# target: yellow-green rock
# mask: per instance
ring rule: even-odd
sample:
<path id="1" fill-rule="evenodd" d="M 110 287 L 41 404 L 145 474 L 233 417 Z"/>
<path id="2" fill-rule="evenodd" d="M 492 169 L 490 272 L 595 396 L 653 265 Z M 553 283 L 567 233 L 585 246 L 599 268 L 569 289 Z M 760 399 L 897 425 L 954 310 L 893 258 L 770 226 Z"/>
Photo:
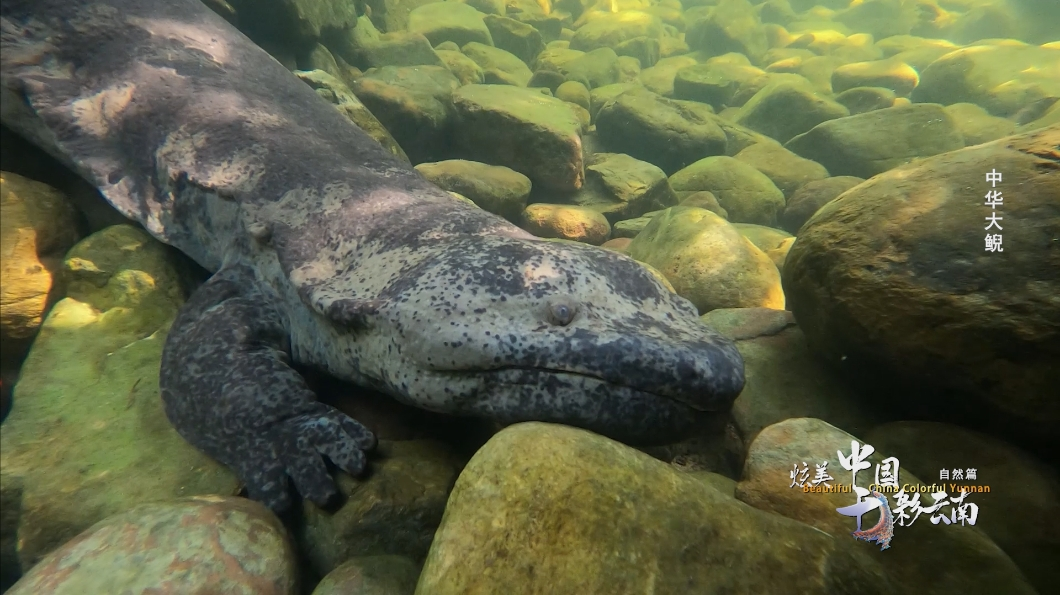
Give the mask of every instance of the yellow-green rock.
<path id="1" fill-rule="evenodd" d="M 683 595 L 703 593 L 829 593 L 843 581 L 870 580 L 861 569 L 844 563 L 835 538 L 800 523 L 741 504 L 709 473 L 686 473 L 627 446 L 586 431 L 553 424 L 523 423 L 503 429 L 476 453 L 458 479 L 428 555 L 416 591 L 417 595 L 524 595 L 546 593 L 652 593 L 656 595 Z"/>
<path id="2" fill-rule="evenodd" d="M 8 172 L 0 172 L 0 337 L 16 339 L 30 338 L 40 326 L 51 292 L 55 289 L 62 256 L 78 239 L 76 213 L 63 194 L 48 185 Z"/>
<path id="3" fill-rule="evenodd" d="M 688 299 L 703 313 L 717 308 L 750 307 L 784 308 L 785 301 L 778 270 L 771 259 L 728 222 L 710 211 L 692 207 L 673 207 L 658 214 L 630 243 L 629 252 L 634 259 L 650 264 L 661 271 L 670 281 L 678 294 Z"/>
<path id="4" fill-rule="evenodd" d="M 532 234 L 545 238 L 558 238 L 578 241 L 595 245 L 599 245 L 610 238 L 611 228 L 606 218 L 596 210 L 586 207 L 552 204 L 536 203 L 527 206 L 522 215 L 522 226 Z"/>
<path id="5" fill-rule="evenodd" d="M 161 353 L 167 330 L 185 296 L 168 248 L 130 225 L 111 226 L 84 239 L 68 252 L 62 271 L 67 280 L 67 296 L 50 310 L 26 359 L 14 392 L 14 406 L 0 433 L 0 462 L 6 478 L 20 478 L 23 484 L 18 525 L 19 561 L 26 570 L 49 552 L 98 521 L 143 502 L 202 494 L 235 494 L 239 485 L 233 474 L 185 442 L 166 420 L 158 387 Z"/>
<path id="6" fill-rule="evenodd" d="M 804 492 L 791 475 L 796 465 L 800 471 L 806 461 L 810 480 L 815 477 L 817 465 L 823 465 L 831 478 L 830 487 L 851 486 L 853 473 L 840 465 L 839 452 L 850 456 L 854 439 L 862 446 L 866 442 L 817 418 L 793 418 L 762 428 L 748 450 L 736 497 L 749 505 L 809 524 L 830 535 L 843 544 L 851 544 L 855 563 L 877 565 L 881 592 L 945 595 L 956 593 L 1031 595 L 1035 592 L 1013 561 L 976 526 L 944 523 L 932 524 L 929 513 L 924 513 L 910 524 L 895 512 L 898 507 L 895 493 L 885 492 L 896 521 L 889 549 L 881 552 L 878 543 L 855 541 L 851 534 L 857 527 L 856 519 L 839 514 L 836 509 L 854 504 L 857 498 L 853 492 Z M 900 458 L 897 469 L 899 485 L 917 486 L 921 506 L 927 507 L 934 501 L 931 493 L 940 487 L 936 478 L 926 478 L 927 485 L 902 465 L 904 458 Z M 896 454 L 873 445 L 875 450 L 865 461 L 870 466 L 858 473 L 856 486 L 864 488 L 875 482 L 876 465 Z M 879 519 L 879 511 L 872 511 L 862 518 L 862 529 L 872 527 Z M 952 506 L 948 505 L 938 511 L 950 518 Z M 984 507 L 979 512 L 980 518 L 992 512 Z M 968 494 L 967 501 L 975 503 L 975 494 Z M 915 513 L 909 509 L 906 513 L 910 520 Z M 909 487 L 907 494 L 911 499 L 914 495 Z M 929 489 L 933 479 L 936 488 Z"/>

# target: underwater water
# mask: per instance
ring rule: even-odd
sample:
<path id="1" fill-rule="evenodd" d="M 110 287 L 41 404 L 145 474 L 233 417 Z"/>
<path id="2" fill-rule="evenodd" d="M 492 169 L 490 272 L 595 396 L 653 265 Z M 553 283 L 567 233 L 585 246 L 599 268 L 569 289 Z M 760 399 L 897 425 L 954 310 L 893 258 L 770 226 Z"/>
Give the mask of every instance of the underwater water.
<path id="1" fill-rule="evenodd" d="M 554 594 L 1053 593 L 1060 578 L 1060 135 L 1060 0 L 0 0 L 0 93 L 0 591 L 5 593 Z"/>

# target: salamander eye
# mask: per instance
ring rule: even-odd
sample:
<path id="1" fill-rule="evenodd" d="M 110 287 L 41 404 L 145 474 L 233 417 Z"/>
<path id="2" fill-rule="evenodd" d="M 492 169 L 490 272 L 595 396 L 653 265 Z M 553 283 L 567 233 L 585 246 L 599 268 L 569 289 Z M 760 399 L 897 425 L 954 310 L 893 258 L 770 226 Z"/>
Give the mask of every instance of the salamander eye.
<path id="1" fill-rule="evenodd" d="M 560 326 L 566 326 L 572 321 L 576 313 L 576 309 L 571 305 L 564 303 L 554 303 L 550 305 L 550 322 Z"/>

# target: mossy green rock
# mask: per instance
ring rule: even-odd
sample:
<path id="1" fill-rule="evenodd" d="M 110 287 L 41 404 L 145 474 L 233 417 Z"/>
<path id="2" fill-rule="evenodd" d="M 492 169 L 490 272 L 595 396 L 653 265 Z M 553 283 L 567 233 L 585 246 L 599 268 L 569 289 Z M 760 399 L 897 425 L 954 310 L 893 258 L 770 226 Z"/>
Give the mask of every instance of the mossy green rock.
<path id="1" fill-rule="evenodd" d="M 638 217 L 649 211 L 663 209 L 675 205 L 678 199 L 670 187 L 666 174 L 659 168 L 651 164 L 620 153 L 595 153 L 586 162 L 586 182 L 582 189 L 571 198 L 573 203 L 591 208 L 604 215 L 612 224 L 620 220 Z"/>
<path id="2" fill-rule="evenodd" d="M 373 71 L 357 80 L 352 89 L 357 96 L 386 127 L 406 152 L 413 164 L 437 159 L 448 152 L 452 112 L 449 100 L 453 91 L 460 87 L 460 82 L 445 66 L 430 66 L 398 67 L 388 66 Z"/>
<path id="3" fill-rule="evenodd" d="M 959 130 L 967 146 L 985 143 L 1013 134 L 1016 130 L 1017 124 L 1009 119 L 990 115 L 984 108 L 972 103 L 955 103 L 944 108 Z"/>
<path id="4" fill-rule="evenodd" d="M 782 143 L 786 142 L 796 135 L 807 132 L 822 122 L 844 117 L 849 114 L 847 108 L 829 99 L 819 96 L 808 86 L 783 81 L 770 84 L 756 93 L 742 108 L 737 117 L 735 122 L 766 135 Z"/>
<path id="5" fill-rule="evenodd" d="M 765 74 L 762 70 L 747 64 L 714 61 L 713 59 L 708 62 L 684 67 L 677 71 L 673 83 L 673 98 L 689 100 L 710 104 L 717 111 L 731 104 L 734 97 L 742 85 Z"/>
<path id="6" fill-rule="evenodd" d="M 769 47 L 766 36 L 754 7 L 748 0 L 721 0 L 714 9 L 710 11 L 702 18 L 696 19 L 688 25 L 686 40 L 691 50 L 700 50 L 710 55 L 719 55 L 731 52 L 736 52 L 746 55 L 753 61 L 759 60 Z"/>
<path id="7" fill-rule="evenodd" d="M 730 221 L 743 223 L 754 223 L 775 227 L 778 213 L 785 207 L 784 195 L 766 175 L 747 163 L 728 156 L 717 156 L 702 159 L 675 173 L 670 178 L 670 185 L 677 192 L 709 191 L 713 193 L 722 207 L 727 211 Z"/>
<path id="8" fill-rule="evenodd" d="M 735 159 L 750 165 L 767 176 L 783 193 L 786 198 L 791 196 L 798 188 L 809 182 L 827 178 L 829 174 L 825 167 L 814 161 L 800 157 L 777 143 L 765 142 L 752 145 L 735 154 Z"/>
<path id="9" fill-rule="evenodd" d="M 527 176 L 535 186 L 566 192 L 574 191 L 581 187 L 584 180 L 582 140 L 583 123 L 570 104 L 534 90 L 504 85 L 466 85 L 452 94 L 458 123 L 454 130 L 454 144 L 462 156 L 472 160 L 508 167 Z"/>
<path id="10" fill-rule="evenodd" d="M 965 102 L 978 104 L 995 116 L 1009 116 L 1025 106 L 1043 97 L 1060 96 L 1060 49 L 1021 45 L 977 45 L 955 50 L 937 59 L 921 72 L 920 83 L 910 96 L 914 102 L 949 104 Z"/>
<path id="11" fill-rule="evenodd" d="M 460 193 L 485 210 L 501 216 L 512 221 L 516 221 L 526 205 L 531 189 L 531 181 L 526 176 L 506 167 L 489 165 L 473 161 L 459 160 L 447 160 L 439 162 L 418 164 L 415 169 L 433 183 L 447 191 Z"/>
<path id="12" fill-rule="evenodd" d="M 167 248 L 134 227 L 123 225 L 104 229 L 77 243 L 67 255 L 62 271 L 68 281 L 66 298 L 58 302 L 47 316 L 25 362 L 13 395 L 15 404 L 0 433 L 0 460 L 6 477 L 21 477 L 23 490 L 18 531 L 20 564 L 26 570 L 49 552 L 98 521 L 146 501 L 201 494 L 233 494 L 239 488 L 235 476 L 185 442 L 170 425 L 164 413 L 158 387 L 161 352 L 167 330 L 185 296 Z"/>
<path id="13" fill-rule="evenodd" d="M 877 544 L 855 541 L 851 534 L 857 527 L 855 519 L 838 513 L 835 509 L 855 504 L 856 498 L 853 492 L 808 493 L 793 484 L 792 469 L 807 462 L 812 480 L 815 466 L 823 464 L 833 480 L 828 484 L 850 486 L 853 473 L 843 468 L 838 458 L 839 452 L 850 454 L 852 440 L 865 445 L 862 440 L 821 420 L 812 418 L 796 418 L 785 420 L 762 429 L 749 447 L 735 498 L 752 506 L 807 523 L 852 547 L 855 559 L 863 566 L 871 564 L 878 569 L 878 587 L 883 592 L 917 593 L 927 595 L 946 595 L 957 593 L 1030 595 L 1036 593 L 1013 562 L 991 539 L 975 526 L 955 524 L 932 524 L 926 513 L 910 524 L 900 525 L 896 513 L 893 539 L 883 556 Z M 860 471 L 856 485 L 863 488 L 875 482 L 875 465 L 896 454 L 873 445 L 876 449 L 866 460 L 870 467 Z M 926 507 L 932 496 L 926 485 L 905 467 L 901 458 L 897 469 L 899 485 L 921 486 L 920 503 Z M 862 528 L 871 527 L 878 518 L 878 512 L 869 512 L 862 520 Z M 896 507 L 894 494 L 887 493 L 893 513 Z M 990 513 L 985 507 L 980 510 L 980 517 Z M 970 494 L 967 501 L 975 502 L 976 494 Z M 952 509 L 948 506 L 939 511 L 945 514 Z"/>
<path id="14" fill-rule="evenodd" d="M 914 104 L 877 110 L 822 123 L 811 130 L 790 140 L 784 146 L 797 154 L 822 164 L 831 174 L 868 178 L 916 159 L 959 149 L 965 146 L 963 137 L 953 120 L 939 104 Z"/>
<path id="15" fill-rule="evenodd" d="M 461 51 L 478 64 L 483 71 L 486 83 L 515 85 L 525 87 L 533 75 L 529 68 L 521 59 L 507 51 L 477 42 L 473 42 L 462 46 Z"/>
<path id="16" fill-rule="evenodd" d="M 979 415 L 984 428 L 1025 442 L 1036 441 L 1051 450 L 1060 425 L 1060 368 L 1055 363 L 1060 360 L 1060 254 L 1053 250 L 1020 250 L 1015 247 L 1050 246 L 1060 234 L 1060 125 L 923 159 L 865 181 L 822 207 L 801 229 L 784 267 L 784 285 L 792 309 L 813 348 L 831 362 L 843 361 L 845 368 L 902 390 L 892 390 L 944 410 L 961 408 Z M 984 231 L 992 207 L 982 204 L 989 187 L 984 174 L 995 170 L 1004 174 L 999 188 L 1004 203 L 996 208 L 1002 230 Z M 986 251 L 984 236 L 1003 233 L 1002 252 Z"/>
<path id="17" fill-rule="evenodd" d="M 629 254 L 636 260 L 650 264 L 662 272 L 671 282 L 678 294 L 692 302 L 702 314 L 717 308 L 756 307 L 784 309 L 784 297 L 777 268 L 769 257 L 741 234 L 734 226 L 717 215 L 704 209 L 678 206 L 667 209 L 654 216 L 651 221 L 629 244 Z"/>
<path id="18" fill-rule="evenodd" d="M 295 73 L 300 79 L 314 89 L 318 95 L 335 105 L 337 109 L 361 129 L 382 145 L 387 151 L 407 162 L 409 158 L 398 143 L 387 129 L 379 120 L 354 94 L 342 81 L 328 73 L 321 70 L 301 71 Z"/>
<path id="19" fill-rule="evenodd" d="M 407 28 L 409 32 L 422 34 L 435 46 L 446 41 L 451 41 L 460 46 L 470 42 L 478 42 L 493 46 L 493 41 L 490 31 L 483 20 L 484 15 L 470 5 L 454 2 L 434 2 L 414 8 L 409 14 Z"/>
<path id="20" fill-rule="evenodd" d="M 259 503 L 242 498 L 199 497 L 185 500 L 145 504 L 103 519 L 46 557 L 7 592 L 11 595 L 82 595 L 88 593 L 177 593 L 189 595 L 292 595 L 296 594 L 296 556 L 283 526 L 273 513 Z"/>
<path id="21" fill-rule="evenodd" d="M 473 60 L 458 50 L 451 50 L 437 49 L 436 52 L 442 60 L 444 64 L 459 81 L 461 85 L 474 84 L 481 84 L 484 80 L 484 74 L 481 67 Z"/>
<path id="22" fill-rule="evenodd" d="M 620 74 L 618 56 L 612 48 L 600 48 L 588 52 L 579 57 L 562 64 L 558 70 L 565 75 L 568 80 L 587 82 L 590 89 L 605 86 L 619 82 Z"/>
<path id="23" fill-rule="evenodd" d="M 586 52 L 605 47 L 613 48 L 623 42 L 639 37 L 645 36 L 659 39 L 663 34 L 663 26 L 657 17 L 648 13 L 630 10 L 619 13 L 599 15 L 577 29 L 576 33 L 570 41 L 570 49 Z"/>
<path id="24" fill-rule="evenodd" d="M 501 431 L 476 453 L 457 481 L 415 591 L 418 595 L 570 593 L 653 593 L 660 595 L 725 592 L 754 593 L 833 593 L 841 583 L 872 582 L 859 567 L 849 565 L 835 538 L 797 522 L 737 502 L 709 473 L 685 473 L 634 449 L 581 429 L 542 423 L 522 423 Z"/>
<path id="25" fill-rule="evenodd" d="M 835 101 L 848 109 L 851 115 L 854 115 L 871 111 L 893 107 L 896 100 L 896 94 L 890 89 L 879 87 L 853 87 L 835 95 Z"/>
<path id="26" fill-rule="evenodd" d="M 669 175 L 690 163 L 708 156 L 725 154 L 728 142 L 727 137 L 709 106 L 693 102 L 670 100 L 643 89 L 633 89 L 620 95 L 600 108 L 596 116 L 597 135 L 610 152 L 623 153 L 658 166 Z"/>
<path id="27" fill-rule="evenodd" d="M 439 523 L 450 491 L 459 471 L 461 461 L 443 444 L 428 440 L 380 441 L 377 458 L 373 458 L 371 475 L 355 479 L 343 473 L 336 474 L 336 482 L 346 502 L 336 511 L 326 511 L 305 500 L 303 511 L 304 519 L 298 540 L 300 549 L 316 571 L 323 576 L 330 573 L 350 558 L 359 556 L 400 555 L 416 560 L 423 558 Z"/>
<path id="28" fill-rule="evenodd" d="M 514 55 L 527 64 L 532 64 L 537 55 L 545 48 L 540 32 L 532 26 L 514 19 L 503 16 L 487 15 L 483 20 L 489 29 L 495 46 Z"/>

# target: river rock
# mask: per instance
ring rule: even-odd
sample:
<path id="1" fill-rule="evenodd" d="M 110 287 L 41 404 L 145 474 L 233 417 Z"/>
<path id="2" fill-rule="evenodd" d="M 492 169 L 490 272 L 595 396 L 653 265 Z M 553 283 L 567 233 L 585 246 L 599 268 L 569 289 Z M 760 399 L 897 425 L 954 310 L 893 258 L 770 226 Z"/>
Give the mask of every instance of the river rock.
<path id="1" fill-rule="evenodd" d="M 777 82 L 769 85 L 757 92 L 742 108 L 735 120 L 739 124 L 766 135 L 782 143 L 786 142 L 795 136 L 806 132 L 822 123 L 849 115 L 847 108 L 831 100 L 819 96 L 806 86 L 785 82 Z"/>
<path id="2" fill-rule="evenodd" d="M 444 66 L 395 67 L 389 66 L 374 71 L 360 78 L 354 83 L 353 90 L 358 97 L 384 125 L 406 152 L 413 164 L 437 159 L 448 152 L 448 144 L 451 137 L 452 111 L 450 104 L 451 94 L 461 85 L 454 75 Z"/>
<path id="3" fill-rule="evenodd" d="M 236 595 L 295 595 L 297 581 L 296 556 L 283 526 L 273 513 L 259 503 L 241 498 L 199 497 L 185 500 L 145 504 L 103 519 L 40 561 L 9 591 L 9 595 L 78 595 L 86 593 L 178 593 L 190 595 L 211 595 L 217 593 Z"/>
<path id="4" fill-rule="evenodd" d="M 804 157 L 818 162 L 834 175 L 846 175 L 868 178 L 920 157 L 930 156 L 964 147 L 964 140 L 952 118 L 938 104 L 913 104 L 868 112 L 822 123 L 808 132 L 795 137 L 785 144 L 786 148 Z"/>
<path id="5" fill-rule="evenodd" d="M 610 239 L 611 228 L 607 219 L 596 210 L 587 207 L 553 204 L 536 203 L 527 206 L 522 215 L 522 227 L 534 235 L 544 238 L 556 238 L 598 245 Z"/>
<path id="6" fill-rule="evenodd" d="M 60 272 L 62 257 L 79 237 L 76 211 L 64 194 L 46 184 L 9 172 L 0 172 L 0 340 L 31 338 L 37 331 L 47 309 L 55 300 L 60 289 Z"/>
<path id="7" fill-rule="evenodd" d="M 757 62 L 768 48 L 767 38 L 752 4 L 747 0 L 721 0 L 714 9 L 689 24 L 685 39 L 692 50 L 702 51 L 710 55 L 719 55 L 731 52 L 738 52 Z"/>
<path id="8" fill-rule="evenodd" d="M 897 97 L 893 90 L 881 87 L 853 87 L 835 95 L 835 101 L 848 109 L 851 115 L 887 108 L 895 106 Z"/>
<path id="9" fill-rule="evenodd" d="M 723 308 L 710 311 L 700 318 L 704 323 L 734 341 L 745 362 L 745 387 L 732 407 L 732 420 L 743 445 L 742 454 L 763 428 L 791 418 L 816 417 L 856 435 L 863 435 L 880 422 L 881 412 L 859 396 L 857 390 L 820 361 L 806 344 L 805 337 L 789 311 L 764 308 Z"/>
<path id="10" fill-rule="evenodd" d="M 532 64 L 537 55 L 546 48 L 539 31 L 530 25 L 511 18 L 491 14 L 484 17 L 484 21 L 490 32 L 495 46 L 514 55 L 527 64 Z"/>
<path id="11" fill-rule="evenodd" d="M 720 205 L 725 208 L 731 221 L 772 226 L 776 224 L 778 212 L 782 210 L 785 204 L 784 195 L 766 175 L 744 162 L 728 156 L 719 156 L 702 159 L 675 173 L 670 178 L 670 185 L 677 192 L 710 191 L 715 195 Z"/>
<path id="12" fill-rule="evenodd" d="M 833 71 L 831 79 L 831 85 L 834 93 L 839 93 L 855 87 L 880 87 L 892 90 L 899 96 L 908 96 L 917 85 L 919 81 L 919 76 L 916 70 L 908 64 L 895 59 L 851 63 L 840 66 Z"/>
<path id="13" fill-rule="evenodd" d="M 461 85 L 476 84 L 482 84 L 484 80 L 484 74 L 482 69 L 475 61 L 468 57 L 458 50 L 450 50 L 436 49 L 436 53 L 440 57 L 444 64 L 459 81 Z"/>
<path id="14" fill-rule="evenodd" d="M 465 45 L 461 48 L 463 53 L 477 63 L 483 71 L 484 81 L 489 84 L 501 84 L 525 87 L 533 75 L 528 66 L 516 56 L 507 51 L 477 42 L 473 42 Z"/>
<path id="15" fill-rule="evenodd" d="M 654 216 L 649 224 L 632 241 L 628 251 L 634 259 L 647 263 L 660 270 L 673 285 L 678 294 L 688 299 L 703 313 L 719 308 L 752 307 L 784 308 L 784 297 L 777 269 L 772 260 L 725 220 L 706 209 L 679 206 L 668 209 Z"/>
<path id="16" fill-rule="evenodd" d="M 836 176 L 809 182 L 799 188 L 789 197 L 786 205 L 779 219 L 781 228 L 796 235 L 805 222 L 824 205 L 851 188 L 863 182 L 865 179 L 849 176 Z"/>
<path id="17" fill-rule="evenodd" d="M 605 47 L 613 48 L 623 42 L 639 37 L 661 38 L 663 34 L 663 27 L 661 22 L 653 15 L 643 12 L 631 10 L 619 13 L 603 14 L 578 28 L 570 43 L 570 49 L 586 52 Z"/>
<path id="18" fill-rule="evenodd" d="M 955 50 L 937 59 L 921 72 L 920 84 L 911 95 L 913 102 L 949 104 L 965 102 L 978 104 L 995 116 L 1010 116 L 1025 106 L 1041 98 L 1060 95 L 1060 49 L 1020 45 L 977 45 Z"/>
<path id="19" fill-rule="evenodd" d="M 416 7 L 409 12 L 407 28 L 409 32 L 422 34 L 435 46 L 446 41 L 451 41 L 461 46 L 471 42 L 483 43 L 492 46 L 493 40 L 489 29 L 483 20 L 484 15 L 470 5 L 454 2 L 433 2 Z"/>
<path id="20" fill-rule="evenodd" d="M 458 480 L 415 591 L 421 595 L 480 593 L 630 593 L 648 590 L 659 595 L 720 592 L 727 589 L 748 593 L 829 593 L 832 585 L 871 582 L 862 568 L 845 565 L 836 539 L 800 523 L 761 511 L 734 500 L 724 478 L 709 473 L 687 473 L 626 446 L 584 430 L 544 423 L 521 423 L 502 430 L 475 454 Z"/>
<path id="21" fill-rule="evenodd" d="M 716 57 L 704 63 L 686 66 L 676 72 L 673 83 L 673 97 L 677 99 L 690 100 L 710 104 L 714 109 L 719 111 L 732 104 L 733 98 L 742 85 L 765 74 L 762 70 L 751 65 L 718 60 Z"/>
<path id="22" fill-rule="evenodd" d="M 408 163 L 409 159 L 402 148 L 387 129 L 379 120 L 341 80 L 321 70 L 301 71 L 295 73 L 300 79 L 314 89 L 318 95 L 332 103 L 349 119 L 362 130 L 367 133 L 392 154 Z"/>
<path id="23" fill-rule="evenodd" d="M 581 107 L 584 109 L 589 110 L 591 106 L 591 95 L 589 90 L 584 84 L 577 81 L 565 81 L 557 86 L 553 94 L 558 98 Z"/>
<path id="24" fill-rule="evenodd" d="M 599 48 L 588 52 L 559 66 L 559 71 L 565 75 L 568 80 L 583 82 L 591 89 L 619 82 L 620 73 L 618 56 L 612 48 Z"/>
<path id="25" fill-rule="evenodd" d="M 235 494 L 239 484 L 232 473 L 185 442 L 167 422 L 157 386 L 161 352 L 168 328 L 185 296 L 168 248 L 130 225 L 111 226 L 82 240 L 69 251 L 62 266 L 68 293 L 49 312 L 22 368 L 14 396 L 15 404 L 0 434 L 0 461 L 5 473 L 22 478 L 23 491 L 19 521 L 19 559 L 23 569 L 29 569 L 46 554 L 101 519 L 147 501 L 202 494 Z"/>
<path id="26" fill-rule="evenodd" d="M 538 187 L 567 192 L 578 190 L 584 182 L 583 155 L 581 137 L 584 124 L 568 103 L 532 90 L 503 85 L 466 85 L 452 94 L 458 120 L 454 132 L 454 144 L 467 159 L 508 167 L 525 175 Z"/>
<path id="27" fill-rule="evenodd" d="M 355 557 L 348 560 L 324 577 L 313 591 L 311 595 L 413 595 L 420 571 L 420 567 L 407 557 L 386 555 Z"/>
<path id="28" fill-rule="evenodd" d="M 736 159 L 753 167 L 764 174 L 784 193 L 785 197 L 789 197 L 800 187 L 809 182 L 823 179 L 828 177 L 828 171 L 819 163 L 800 157 L 776 143 L 758 143 L 746 148 L 735 155 Z"/>
<path id="29" fill-rule="evenodd" d="M 1011 120 L 990 115 L 984 108 L 972 103 L 957 103 L 944 107 L 946 113 L 950 116 L 961 133 L 967 146 L 985 143 L 1013 134 L 1016 130 L 1017 124 Z"/>
<path id="30" fill-rule="evenodd" d="M 904 520 L 900 517 L 894 492 L 886 492 L 895 522 L 891 545 L 882 556 L 878 543 L 855 541 L 851 534 L 857 527 L 856 519 L 839 514 L 836 509 L 854 504 L 857 500 L 853 492 L 804 492 L 798 482 L 810 487 L 818 465 L 822 465 L 832 480 L 826 482 L 834 487 L 851 485 L 853 474 L 842 466 L 838 457 L 851 455 L 853 440 L 860 448 L 864 441 L 819 419 L 797 418 L 779 422 L 762 430 L 751 444 L 736 491 L 736 498 L 755 507 L 807 523 L 839 540 L 853 545 L 854 561 L 864 564 L 869 560 L 879 569 L 879 586 L 887 592 L 912 592 L 936 595 L 966 592 L 986 595 L 996 593 L 1030 594 L 1035 593 L 1013 561 L 985 534 L 975 526 L 956 524 L 932 524 L 927 513 L 910 522 L 914 513 L 908 510 Z M 876 466 L 893 454 L 867 443 L 875 448 L 864 461 L 867 467 L 858 473 L 856 485 L 863 488 L 875 482 Z M 899 485 L 916 486 L 924 492 L 914 494 L 926 508 L 931 497 L 929 487 L 902 465 L 901 458 L 897 467 Z M 862 528 L 867 529 L 875 524 L 880 513 L 870 511 L 862 520 Z M 808 468 L 808 481 L 801 472 L 805 461 Z M 948 505 L 940 511 L 948 517 L 951 509 Z M 974 503 L 976 494 L 967 498 Z"/>
<path id="31" fill-rule="evenodd" d="M 824 357 L 868 378 L 878 378 L 887 386 L 904 386 L 912 406 L 951 420 L 965 416 L 1023 442 L 1043 441 L 1060 431 L 1060 401 L 1054 388 L 1060 384 L 1060 326 L 1054 323 L 1060 319 L 1060 255 L 1046 249 L 1060 233 L 1056 199 L 1060 191 L 1060 125 L 923 159 L 870 179 L 824 206 L 803 227 L 784 268 L 784 284 L 792 309 L 812 346 Z M 992 211 L 983 198 L 991 188 L 984 175 L 995 170 L 1004 176 L 997 189 L 1014 197 L 996 209 L 1003 232 L 985 221 Z M 985 251 L 985 235 L 1002 234 L 1002 252 Z"/>
<path id="32" fill-rule="evenodd" d="M 526 176 L 506 167 L 489 165 L 473 161 L 459 160 L 448 160 L 434 163 L 423 163 L 416 166 L 416 170 L 433 183 L 445 190 L 463 195 L 482 208 L 516 222 L 526 205 L 531 189 L 531 182 Z"/>
<path id="33" fill-rule="evenodd" d="M 659 168 L 651 164 L 620 153 L 596 153 L 590 157 L 586 164 L 586 182 L 582 189 L 571 198 L 573 203 L 595 210 L 603 215 L 613 224 L 620 220 L 638 217 L 649 211 L 664 209 L 676 204 L 677 198 L 670 186 L 665 173 Z"/>
<path id="34" fill-rule="evenodd" d="M 299 530 L 298 543 L 302 553 L 319 575 L 327 575 L 352 557 L 398 555 L 417 560 L 425 555 L 442 515 L 446 501 L 460 467 L 460 460 L 446 445 L 430 440 L 382 440 L 372 461 L 372 472 L 368 477 L 353 478 L 344 473 L 336 473 L 336 483 L 345 500 L 337 511 L 324 510 L 305 500 L 303 506 L 303 521 Z"/>
<path id="35" fill-rule="evenodd" d="M 674 92 L 674 85 L 677 72 L 686 67 L 698 64 L 699 62 L 694 55 L 677 55 L 660 59 L 654 66 L 642 69 L 637 80 L 646 88 L 665 97 L 671 97 Z"/>
<path id="36" fill-rule="evenodd" d="M 728 142 L 726 134 L 719 126 L 719 118 L 712 113 L 709 107 L 701 104 L 667 99 L 642 89 L 634 89 L 620 95 L 600 108 L 596 117 L 597 134 L 610 151 L 624 153 L 657 166 L 670 174 L 701 158 L 725 154 Z"/>

